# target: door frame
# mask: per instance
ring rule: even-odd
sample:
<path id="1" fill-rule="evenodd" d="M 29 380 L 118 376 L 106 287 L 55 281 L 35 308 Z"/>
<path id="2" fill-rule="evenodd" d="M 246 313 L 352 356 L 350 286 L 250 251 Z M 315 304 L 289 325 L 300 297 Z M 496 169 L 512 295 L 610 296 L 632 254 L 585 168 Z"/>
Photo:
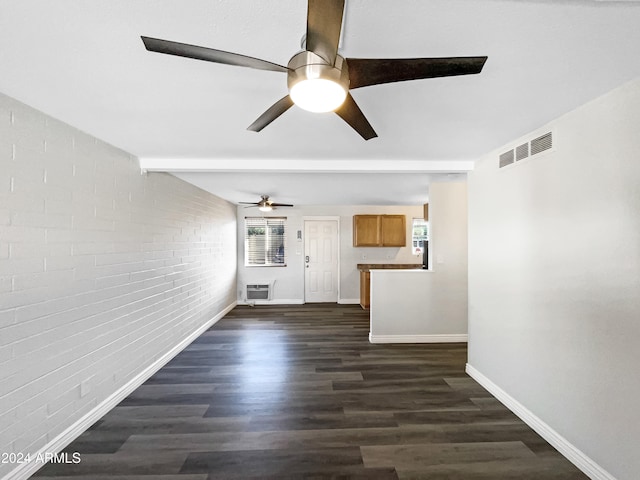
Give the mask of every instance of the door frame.
<path id="1" fill-rule="evenodd" d="M 340 254 L 341 250 L 340 248 L 341 238 L 340 224 L 341 216 L 302 216 L 303 224 L 303 235 L 306 235 L 306 221 L 336 221 L 337 225 L 337 240 L 336 244 L 337 250 L 337 267 L 338 271 L 337 280 L 337 303 L 340 304 L 341 294 L 341 284 L 340 280 L 341 274 L 341 258 Z M 302 271 L 304 287 L 303 290 L 303 303 L 306 303 L 306 276 L 305 272 L 306 264 L 304 260 L 306 256 L 306 239 L 304 236 L 302 240 L 303 246 L 303 252 Z"/>

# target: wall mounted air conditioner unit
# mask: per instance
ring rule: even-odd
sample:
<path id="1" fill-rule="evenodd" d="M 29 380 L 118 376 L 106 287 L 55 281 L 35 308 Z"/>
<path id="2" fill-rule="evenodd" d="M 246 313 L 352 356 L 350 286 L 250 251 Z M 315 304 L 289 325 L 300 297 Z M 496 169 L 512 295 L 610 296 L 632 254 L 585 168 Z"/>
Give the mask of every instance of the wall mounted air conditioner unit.
<path id="1" fill-rule="evenodd" d="M 271 292 L 270 284 L 246 284 L 246 300 L 270 300 L 270 296 Z"/>

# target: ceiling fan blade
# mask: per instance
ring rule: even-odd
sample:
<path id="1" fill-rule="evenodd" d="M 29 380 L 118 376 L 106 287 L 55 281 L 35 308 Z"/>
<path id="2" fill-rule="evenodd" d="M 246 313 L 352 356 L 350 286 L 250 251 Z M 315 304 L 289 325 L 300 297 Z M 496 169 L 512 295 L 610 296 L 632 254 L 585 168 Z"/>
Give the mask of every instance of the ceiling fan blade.
<path id="1" fill-rule="evenodd" d="M 335 111 L 341 118 L 355 130 L 366 140 L 376 137 L 378 136 L 358 106 L 350 93 L 348 93 L 344 103 Z"/>
<path id="2" fill-rule="evenodd" d="M 286 67 L 267 61 L 230 52 L 171 41 L 142 36 L 143 41 L 147 50 L 154 52 L 201 60 L 223 64 L 230 65 L 247 67 L 257 69 L 284 72 L 289 71 Z"/>
<path id="3" fill-rule="evenodd" d="M 285 112 L 294 104 L 289 94 L 275 103 L 246 129 L 252 131 L 259 132 Z"/>
<path id="4" fill-rule="evenodd" d="M 306 49 L 313 52 L 326 60 L 330 65 L 334 65 L 336 58 L 341 31 L 345 0 L 308 0 L 307 30 L 306 37 Z"/>
<path id="5" fill-rule="evenodd" d="M 420 79 L 473 74 L 480 73 L 487 59 L 486 56 L 474 57 L 423 58 L 403 59 L 347 59 L 350 81 L 350 89 L 380 84 Z"/>
<path id="6" fill-rule="evenodd" d="M 292 207 L 295 205 L 290 204 L 276 203 L 271 203 L 269 204 L 273 207 Z"/>
<path id="7" fill-rule="evenodd" d="M 238 202 L 239 204 L 254 205 L 259 205 L 260 202 Z"/>

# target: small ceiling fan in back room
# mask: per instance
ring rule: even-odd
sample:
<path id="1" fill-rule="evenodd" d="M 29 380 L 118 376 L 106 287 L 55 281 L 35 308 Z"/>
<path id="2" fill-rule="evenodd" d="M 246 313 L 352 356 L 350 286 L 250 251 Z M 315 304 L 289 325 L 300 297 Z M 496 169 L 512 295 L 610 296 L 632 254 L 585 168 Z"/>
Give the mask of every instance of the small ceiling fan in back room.
<path id="1" fill-rule="evenodd" d="M 218 63 L 286 73 L 289 94 L 279 100 L 260 116 L 248 129 L 257 133 L 289 109 L 294 103 L 303 109 L 313 112 L 328 112 L 333 111 L 366 140 L 378 136 L 348 91 L 358 88 L 387 83 L 429 78 L 475 74 L 480 73 L 486 61 L 487 56 L 463 57 L 381 59 L 345 58 L 338 54 L 345 0 L 308 0 L 306 40 L 305 50 L 297 53 L 290 59 L 286 67 L 264 60 L 226 51 L 142 36 L 145 47 L 150 51 Z"/>
<path id="2" fill-rule="evenodd" d="M 241 204 L 249 205 L 244 208 L 258 207 L 259 211 L 268 212 L 278 207 L 291 207 L 295 206 L 291 204 L 275 203 L 271 200 L 268 195 L 261 195 L 261 200 L 257 202 L 238 202 Z"/>

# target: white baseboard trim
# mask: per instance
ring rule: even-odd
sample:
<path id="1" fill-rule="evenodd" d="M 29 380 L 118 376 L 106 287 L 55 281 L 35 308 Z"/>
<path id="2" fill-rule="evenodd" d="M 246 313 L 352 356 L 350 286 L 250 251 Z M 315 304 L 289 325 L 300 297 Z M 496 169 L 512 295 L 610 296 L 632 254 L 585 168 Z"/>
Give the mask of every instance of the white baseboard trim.
<path id="1" fill-rule="evenodd" d="M 6 475 L 2 480 L 26 480 L 44 465 L 36 461 L 38 457 L 42 458 L 51 453 L 59 453 L 75 439 L 101 418 L 173 358 L 235 307 L 238 302 L 233 302 L 166 353 L 139 373 L 126 384 L 118 389 L 102 402 L 35 453 L 31 455 L 32 461 L 27 463 L 23 463 Z"/>
<path id="2" fill-rule="evenodd" d="M 369 338 L 370 343 L 466 343 L 468 340 L 468 334 L 446 334 L 424 335 L 373 335 L 370 331 Z"/>
<path id="3" fill-rule="evenodd" d="M 592 480 L 616 480 L 614 476 L 609 473 L 584 453 L 576 447 L 541 419 L 534 414 L 518 401 L 503 390 L 468 363 L 466 366 L 466 373 L 470 376 L 494 396 L 563 455 Z"/>
<path id="4" fill-rule="evenodd" d="M 251 306 L 268 305 L 295 305 L 304 304 L 304 300 L 300 299 L 275 299 L 271 300 L 239 300 L 237 305 L 247 305 Z"/>
<path id="5" fill-rule="evenodd" d="M 359 298 L 357 299 L 339 299 L 337 303 L 340 304 L 360 304 L 360 300 Z"/>
<path id="6" fill-rule="evenodd" d="M 237 301 L 237 305 L 253 305 L 257 306 L 262 305 L 298 305 L 307 303 L 302 299 L 283 299 L 261 300 L 252 300 L 248 301 L 243 299 Z M 357 299 L 338 299 L 337 304 L 359 304 L 361 300 Z"/>

